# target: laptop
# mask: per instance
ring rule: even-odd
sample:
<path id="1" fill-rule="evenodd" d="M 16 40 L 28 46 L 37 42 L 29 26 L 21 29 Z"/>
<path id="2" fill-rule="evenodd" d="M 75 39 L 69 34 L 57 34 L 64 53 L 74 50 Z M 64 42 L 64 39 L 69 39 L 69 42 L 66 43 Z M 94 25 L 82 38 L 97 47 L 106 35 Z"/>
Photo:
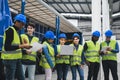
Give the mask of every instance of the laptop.
<path id="1" fill-rule="evenodd" d="M 73 55 L 73 53 L 74 47 L 69 45 L 62 45 L 60 50 L 60 52 L 61 50 L 60 55 Z"/>

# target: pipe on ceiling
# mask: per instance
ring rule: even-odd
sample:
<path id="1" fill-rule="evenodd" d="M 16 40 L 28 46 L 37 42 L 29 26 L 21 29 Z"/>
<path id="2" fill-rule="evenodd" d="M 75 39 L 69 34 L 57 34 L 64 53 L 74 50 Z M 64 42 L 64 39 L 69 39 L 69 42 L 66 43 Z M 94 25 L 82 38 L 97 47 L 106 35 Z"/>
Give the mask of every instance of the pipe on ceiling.
<path id="1" fill-rule="evenodd" d="M 66 19 L 61 15 L 54 9 L 43 1 L 41 0 L 37 0 L 40 4 L 44 5 L 46 8 L 55 13 L 55 14 L 61 18 L 65 21 L 67 21 L 65 22 L 71 25 L 77 30 L 81 32 L 79 28 L 74 26 L 73 24 L 68 21 L 66 20 L 68 19 Z"/>

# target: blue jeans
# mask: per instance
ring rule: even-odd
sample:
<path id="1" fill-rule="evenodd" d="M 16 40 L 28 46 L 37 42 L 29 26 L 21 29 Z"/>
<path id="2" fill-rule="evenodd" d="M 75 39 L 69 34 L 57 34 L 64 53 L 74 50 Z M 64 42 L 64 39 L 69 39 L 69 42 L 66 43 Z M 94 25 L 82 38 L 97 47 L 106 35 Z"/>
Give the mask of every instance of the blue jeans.
<path id="1" fill-rule="evenodd" d="M 4 65 L 6 69 L 5 70 L 6 76 L 6 80 L 14 80 L 15 79 L 15 75 L 16 73 L 17 80 L 25 80 L 22 67 L 21 60 L 3 60 Z"/>
<path id="2" fill-rule="evenodd" d="M 28 76 L 29 80 L 35 80 L 35 69 L 36 65 L 22 65 L 24 74 L 25 76 L 26 67 L 28 70 Z"/>
<path id="3" fill-rule="evenodd" d="M 58 64 L 56 65 L 57 73 L 57 80 L 66 80 L 68 71 L 69 65 L 67 64 Z"/>
<path id="4" fill-rule="evenodd" d="M 76 66 L 71 66 L 72 76 L 72 80 L 76 80 L 77 74 L 76 70 L 78 70 L 79 76 L 80 76 L 80 80 L 84 80 L 84 70 L 78 65 L 74 65 Z"/>

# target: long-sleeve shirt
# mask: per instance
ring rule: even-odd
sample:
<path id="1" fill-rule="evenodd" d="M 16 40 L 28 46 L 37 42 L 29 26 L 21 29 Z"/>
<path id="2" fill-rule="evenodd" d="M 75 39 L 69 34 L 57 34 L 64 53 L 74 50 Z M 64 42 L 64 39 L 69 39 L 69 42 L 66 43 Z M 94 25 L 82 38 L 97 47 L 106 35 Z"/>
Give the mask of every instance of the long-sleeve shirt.
<path id="1" fill-rule="evenodd" d="M 54 65 L 51 58 L 49 54 L 49 51 L 47 46 L 43 47 L 43 52 L 47 61 L 51 68 L 55 67 L 54 66 Z"/>
<path id="2" fill-rule="evenodd" d="M 83 53 L 85 56 L 85 53 L 88 48 L 87 43 L 85 43 L 83 49 Z M 86 61 L 86 58 L 84 56 L 84 61 Z M 96 42 L 92 40 L 95 45 L 96 43 Z"/>
<path id="3" fill-rule="evenodd" d="M 14 36 L 13 37 L 14 33 L 13 29 L 9 28 L 9 29 L 5 31 L 6 35 L 6 39 L 5 42 L 4 47 L 6 51 L 12 51 L 18 49 L 19 49 L 19 44 L 12 45 L 12 40 L 13 42 Z M 20 30 L 16 27 L 14 26 L 13 26 L 17 32 L 18 31 Z"/>
<path id="4" fill-rule="evenodd" d="M 49 51 L 49 49 L 47 45 L 42 48 L 43 50 L 42 55 L 44 55 L 46 60 L 50 67 L 51 68 L 53 68 L 55 63 L 54 62 L 52 59 L 54 59 L 50 56 L 51 54 Z M 48 44 L 52 47 L 54 48 L 53 45 L 53 43 L 49 43 L 46 39 L 43 43 L 43 45 L 45 41 L 46 42 L 45 45 L 47 43 Z M 40 63 L 42 63 L 41 65 L 41 67 L 43 63 L 44 65 L 44 62 L 42 62 L 42 59 Z M 47 66 L 42 66 L 45 68 Z M 43 59 L 45 58 L 40 58 Z M 54 56 L 55 56 L 55 55 L 54 54 Z"/>
<path id="5" fill-rule="evenodd" d="M 85 43 L 84 46 L 83 51 L 85 52 L 88 48 L 87 43 Z M 93 41 L 94 45 L 95 44 L 97 43 Z"/>

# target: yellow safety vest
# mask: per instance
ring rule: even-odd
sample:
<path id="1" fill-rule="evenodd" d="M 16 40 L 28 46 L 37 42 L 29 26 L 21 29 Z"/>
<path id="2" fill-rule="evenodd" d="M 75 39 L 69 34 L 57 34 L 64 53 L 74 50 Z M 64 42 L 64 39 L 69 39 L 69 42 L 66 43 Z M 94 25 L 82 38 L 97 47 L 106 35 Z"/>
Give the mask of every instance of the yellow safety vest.
<path id="1" fill-rule="evenodd" d="M 63 64 L 61 63 L 69 64 L 71 62 L 69 60 L 70 56 L 62 55 L 62 56 L 58 58 L 57 56 L 56 59 L 56 64 Z M 60 51 L 61 45 L 57 45 L 57 52 L 60 53 Z"/>
<path id="2" fill-rule="evenodd" d="M 116 61 L 117 60 L 117 56 L 116 53 L 110 52 L 109 50 L 108 54 L 102 56 L 102 60 L 115 60 Z M 110 42 L 108 46 L 107 43 L 105 41 L 101 43 L 101 47 L 103 47 L 101 48 L 109 46 L 113 49 L 115 49 L 116 45 L 116 40 L 110 40 Z"/>
<path id="3" fill-rule="evenodd" d="M 93 44 L 93 41 L 88 41 L 86 42 L 88 47 L 88 48 L 85 54 L 86 60 L 90 62 L 100 62 L 99 49 L 100 51 L 100 45 L 97 41 L 95 46 L 94 42 Z"/>
<path id="4" fill-rule="evenodd" d="M 78 46 L 78 50 L 74 49 L 74 53 L 73 54 L 70 58 L 70 65 L 72 66 L 76 65 L 80 65 L 82 60 L 81 58 L 83 49 L 83 47 L 84 46 L 80 45 Z M 72 43 L 71 46 L 74 46 Z"/>
<path id="5" fill-rule="evenodd" d="M 54 56 L 55 54 L 53 46 L 52 46 L 45 41 L 45 42 L 42 43 L 47 46 L 49 53 L 50 56 L 52 60 L 52 62 L 54 65 L 55 67 L 55 57 Z M 41 57 L 40 64 L 43 68 L 47 69 L 51 68 L 45 57 L 46 56 L 42 54 Z"/>
<path id="6" fill-rule="evenodd" d="M 1 55 L 1 58 L 5 60 L 9 60 L 20 59 L 22 58 L 22 54 L 21 49 L 18 49 L 14 51 L 5 51 L 4 46 L 4 45 L 3 45 L 2 50 L 3 51 Z M 8 27 L 12 29 L 13 29 L 13 34 L 14 32 L 12 44 L 18 44 L 19 46 L 20 42 L 20 39 L 18 34 L 14 27 Z M 5 44 L 6 37 L 6 33 L 4 33 L 3 44 L 4 44 Z"/>
<path id="7" fill-rule="evenodd" d="M 22 57 L 23 60 L 27 60 L 36 61 L 36 54 L 38 53 L 34 52 L 30 53 L 32 54 L 24 54 Z M 26 39 L 28 44 L 32 44 L 36 42 L 39 42 L 39 39 L 37 37 L 33 37 L 30 43 L 28 37 L 26 34 L 22 34 L 21 37 L 23 42 L 23 39 Z"/>

